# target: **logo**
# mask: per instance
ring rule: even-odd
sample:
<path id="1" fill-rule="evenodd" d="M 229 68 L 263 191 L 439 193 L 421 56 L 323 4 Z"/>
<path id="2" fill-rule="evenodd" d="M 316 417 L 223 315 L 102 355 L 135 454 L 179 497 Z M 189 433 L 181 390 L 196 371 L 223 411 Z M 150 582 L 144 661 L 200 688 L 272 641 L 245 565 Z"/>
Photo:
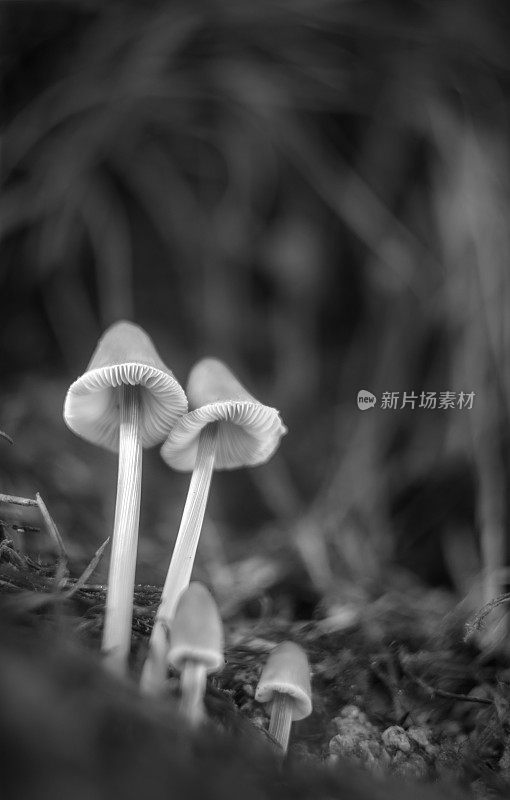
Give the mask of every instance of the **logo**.
<path id="1" fill-rule="evenodd" d="M 359 390 L 357 394 L 357 405 L 360 410 L 366 410 L 376 405 L 376 397 L 370 392 L 366 390 Z"/>
<path id="2" fill-rule="evenodd" d="M 414 391 L 383 391 L 380 400 L 379 408 L 387 410 L 412 410 L 419 409 L 444 411 L 453 409 L 468 410 L 473 408 L 476 391 L 467 392 L 463 390 L 457 391 L 445 390 L 440 392 L 432 391 L 423 391 L 419 393 Z M 357 394 L 357 405 L 359 410 L 366 410 L 375 406 L 377 402 L 377 397 L 367 390 L 359 390 Z"/>

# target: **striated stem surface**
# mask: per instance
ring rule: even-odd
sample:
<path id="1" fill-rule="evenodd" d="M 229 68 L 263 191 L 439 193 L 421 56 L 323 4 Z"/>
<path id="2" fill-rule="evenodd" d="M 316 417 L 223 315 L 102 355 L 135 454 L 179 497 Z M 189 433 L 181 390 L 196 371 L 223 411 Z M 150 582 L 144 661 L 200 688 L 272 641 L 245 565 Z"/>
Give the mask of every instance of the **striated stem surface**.
<path id="1" fill-rule="evenodd" d="M 202 527 L 214 465 L 218 430 L 218 423 L 214 422 L 207 425 L 200 434 L 196 460 L 174 549 L 150 639 L 148 655 L 142 671 L 140 689 L 149 694 L 157 694 L 162 691 L 167 673 L 167 656 L 169 644 L 169 633 L 176 606 L 180 596 L 189 583 Z"/>
<path id="2" fill-rule="evenodd" d="M 287 751 L 292 721 L 292 713 L 293 699 L 286 694 L 279 692 L 275 692 L 272 704 L 270 721 L 269 726 L 269 732 L 280 745 L 285 755 Z"/>
<path id="3" fill-rule="evenodd" d="M 117 674 L 125 675 L 131 643 L 131 630 L 140 508 L 142 464 L 142 452 L 139 419 L 140 419 L 140 405 L 139 386 L 122 385 L 119 388 L 120 423 L 119 436 L 119 462 L 116 504 L 111 555 L 109 569 L 102 647 L 107 667 Z"/>

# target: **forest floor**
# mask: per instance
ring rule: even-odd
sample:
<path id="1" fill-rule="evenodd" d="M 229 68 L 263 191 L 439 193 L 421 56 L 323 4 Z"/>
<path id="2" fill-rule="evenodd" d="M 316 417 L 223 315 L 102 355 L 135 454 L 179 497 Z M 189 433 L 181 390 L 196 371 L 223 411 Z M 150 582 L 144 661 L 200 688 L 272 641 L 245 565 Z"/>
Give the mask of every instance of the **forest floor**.
<path id="1" fill-rule="evenodd" d="M 242 615 L 232 616 L 226 624 L 226 662 L 223 671 L 210 682 L 206 704 L 211 719 L 232 733 L 249 730 L 248 740 L 268 746 L 266 709 L 253 700 L 260 669 L 273 645 L 287 638 L 302 644 L 308 655 L 312 673 L 314 710 L 310 717 L 294 725 L 287 763 L 305 764 L 330 772 L 349 761 L 384 785 L 385 776 L 395 776 L 414 788 L 402 790 L 402 797 L 417 797 L 415 785 L 449 786 L 459 797 L 510 797 L 510 729 L 509 725 L 510 667 L 504 657 L 489 656 L 472 642 L 465 642 L 465 621 L 448 593 L 424 588 L 408 581 L 387 590 L 359 607 L 326 619 L 292 620 L 269 613 L 253 621 Z M 27 630 L 38 629 L 38 641 L 58 650 L 60 636 L 77 643 L 92 657 L 93 669 L 100 668 L 98 654 L 105 592 L 104 587 L 69 578 L 62 564 L 43 565 L 19 553 L 6 537 L 0 551 L 0 589 L 3 620 L 9 620 L 9 632 L 4 641 L 4 656 L 13 647 L 22 666 L 28 657 L 16 642 L 16 630 L 25 638 Z M 157 587 L 137 586 L 133 625 L 132 677 L 140 673 L 159 596 Z M 49 674 L 48 685 L 29 701 L 48 709 L 48 692 L 58 695 L 58 679 Z M 178 693 L 178 677 L 169 677 L 167 699 L 170 704 Z M 11 678 L 3 673 L 0 678 L 4 691 Z M 72 664 L 65 682 L 72 683 Z M 34 747 L 28 738 L 25 747 Z M 45 659 L 37 651 L 33 657 Z"/>

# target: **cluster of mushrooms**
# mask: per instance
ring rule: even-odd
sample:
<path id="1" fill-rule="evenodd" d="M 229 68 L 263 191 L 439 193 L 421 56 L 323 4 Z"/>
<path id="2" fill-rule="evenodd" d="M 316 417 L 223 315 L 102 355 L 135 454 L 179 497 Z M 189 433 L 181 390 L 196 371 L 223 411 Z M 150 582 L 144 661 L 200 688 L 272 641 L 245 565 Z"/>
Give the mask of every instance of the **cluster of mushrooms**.
<path id="1" fill-rule="evenodd" d="M 206 587 L 190 580 L 207 502 L 213 469 L 232 469 L 264 463 L 273 455 L 286 431 L 277 410 L 259 403 L 239 382 L 223 362 L 210 358 L 199 361 L 189 375 L 186 393 L 159 356 L 150 337 L 138 326 L 124 320 L 109 327 L 100 340 L 85 373 L 70 386 L 65 400 L 64 419 L 72 431 L 87 440 L 118 453 L 118 480 L 102 644 L 106 666 L 117 675 L 126 674 L 130 649 L 141 493 L 142 449 L 162 443 L 161 454 L 167 465 L 181 471 L 192 471 L 190 485 L 141 676 L 141 691 L 155 697 L 164 691 L 169 665 L 180 673 L 181 711 L 191 724 L 198 725 L 205 717 L 203 701 L 208 674 L 219 671 L 225 661 L 222 623 L 216 603 Z M 292 721 L 307 717 L 312 711 L 309 664 L 305 652 L 294 642 L 282 642 L 270 654 L 257 686 L 255 699 L 271 706 L 269 733 L 285 753 Z"/>

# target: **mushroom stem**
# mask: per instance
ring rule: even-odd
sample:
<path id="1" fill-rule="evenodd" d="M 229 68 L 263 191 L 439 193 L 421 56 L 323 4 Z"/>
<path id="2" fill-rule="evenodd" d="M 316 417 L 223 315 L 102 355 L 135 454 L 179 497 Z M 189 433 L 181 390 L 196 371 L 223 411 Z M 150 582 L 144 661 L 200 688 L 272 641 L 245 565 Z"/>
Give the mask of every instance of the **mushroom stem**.
<path id="1" fill-rule="evenodd" d="M 287 751 L 292 721 L 293 699 L 287 694 L 281 692 L 275 691 L 271 709 L 271 713 L 269 727 L 269 733 L 278 743 L 281 747 L 285 755 Z"/>
<path id="2" fill-rule="evenodd" d="M 203 699 L 205 694 L 207 675 L 207 667 L 202 662 L 193 660 L 187 660 L 184 665 L 180 678 L 181 693 L 180 710 L 191 725 L 198 726 L 206 717 Z"/>
<path id="3" fill-rule="evenodd" d="M 107 667 L 117 674 L 125 674 L 127 667 L 127 661 L 130 650 L 133 601 L 139 521 L 142 467 L 142 451 L 140 429 L 140 391 L 138 386 L 122 384 L 119 388 L 120 427 L 119 432 L 119 460 L 116 504 L 105 613 L 102 647 Z"/>
<path id="4" fill-rule="evenodd" d="M 149 651 L 141 675 L 141 689 L 148 694 L 158 694 L 162 689 L 166 678 L 167 668 L 167 655 L 169 643 L 169 632 L 179 597 L 189 584 L 204 517 L 214 465 L 218 433 L 218 422 L 207 424 L 200 434 L 195 464 L 173 553 L 163 589 L 159 608 L 157 612 L 149 645 Z"/>

